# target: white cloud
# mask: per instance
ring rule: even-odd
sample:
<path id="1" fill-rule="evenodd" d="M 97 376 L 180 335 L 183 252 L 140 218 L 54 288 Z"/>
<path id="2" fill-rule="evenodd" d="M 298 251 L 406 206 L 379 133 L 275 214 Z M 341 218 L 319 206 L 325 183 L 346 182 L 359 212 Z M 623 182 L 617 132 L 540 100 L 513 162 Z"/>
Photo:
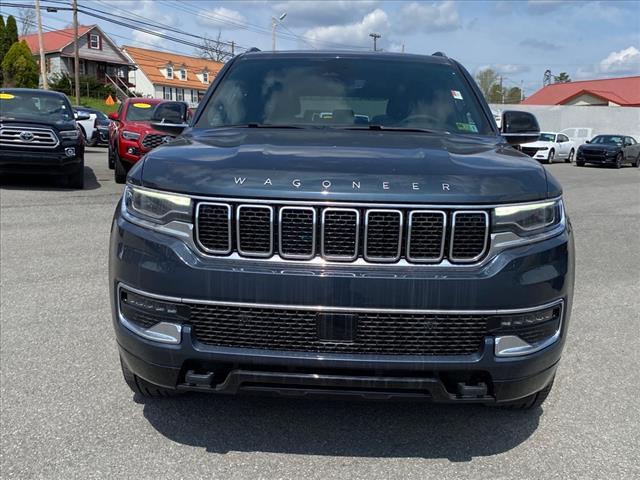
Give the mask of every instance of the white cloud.
<path id="1" fill-rule="evenodd" d="M 499 75 L 508 76 L 508 75 L 515 76 L 528 72 L 532 69 L 528 65 L 522 64 L 489 64 L 478 67 L 476 73 L 482 70 L 490 69 L 499 74 Z"/>
<path id="2" fill-rule="evenodd" d="M 163 44 L 166 40 L 155 35 L 148 33 L 134 30 L 132 33 L 132 37 L 134 45 L 137 45 L 143 48 L 147 48 L 155 46 L 159 46 Z M 157 33 L 164 33 L 164 32 L 153 30 Z"/>
<path id="3" fill-rule="evenodd" d="M 636 74 L 640 73 L 640 51 L 635 47 L 631 46 L 617 52 L 612 52 L 604 59 L 599 64 L 599 72 L 606 74 Z"/>
<path id="4" fill-rule="evenodd" d="M 435 31 L 450 31 L 455 30 L 461 27 L 460 17 L 455 3 L 451 1 L 446 1 L 437 3 L 423 3 L 413 2 L 402 7 L 398 16 L 398 21 L 394 23 L 395 31 L 406 33 L 415 32 L 429 33 Z"/>
<path id="5" fill-rule="evenodd" d="M 200 12 L 196 18 L 197 24 L 207 27 L 213 27 L 221 29 L 235 29 L 242 28 L 246 23 L 246 17 L 237 11 L 223 7 L 217 7 L 210 9 L 205 9 Z"/>
<path id="6" fill-rule="evenodd" d="M 297 0 L 295 1 L 282 1 L 270 4 L 272 15 L 277 16 L 283 13 L 287 13 L 286 23 L 292 27 L 314 27 L 338 25 L 343 25 L 351 23 L 360 19 L 366 14 L 375 9 L 379 5 L 379 0 L 362 0 L 358 1 L 338 0 L 313 0 L 301 1 Z"/>
<path id="7" fill-rule="evenodd" d="M 319 47 L 325 47 L 337 44 L 347 46 L 368 46 L 373 42 L 369 36 L 370 32 L 377 32 L 383 34 L 389 30 L 389 21 L 388 16 L 384 10 L 377 9 L 366 15 L 359 21 L 344 25 L 339 25 L 323 26 L 310 29 L 305 33 L 305 37 L 312 43 Z"/>
<path id="8" fill-rule="evenodd" d="M 576 74 L 576 78 L 585 79 L 622 76 L 640 75 L 640 50 L 633 46 L 628 47 L 628 48 L 612 52 L 605 58 L 598 63 L 590 66 L 577 69 Z"/>

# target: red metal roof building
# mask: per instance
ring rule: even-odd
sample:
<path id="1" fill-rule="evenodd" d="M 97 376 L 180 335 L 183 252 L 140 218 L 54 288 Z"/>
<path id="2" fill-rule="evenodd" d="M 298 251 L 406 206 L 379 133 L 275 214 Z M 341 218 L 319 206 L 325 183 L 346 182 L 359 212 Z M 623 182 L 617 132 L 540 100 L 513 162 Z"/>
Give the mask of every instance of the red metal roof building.
<path id="1" fill-rule="evenodd" d="M 574 81 L 567 83 L 558 83 L 543 87 L 521 103 L 528 105 L 567 105 L 590 106 L 615 106 L 640 107 L 640 76 L 583 81 Z"/>

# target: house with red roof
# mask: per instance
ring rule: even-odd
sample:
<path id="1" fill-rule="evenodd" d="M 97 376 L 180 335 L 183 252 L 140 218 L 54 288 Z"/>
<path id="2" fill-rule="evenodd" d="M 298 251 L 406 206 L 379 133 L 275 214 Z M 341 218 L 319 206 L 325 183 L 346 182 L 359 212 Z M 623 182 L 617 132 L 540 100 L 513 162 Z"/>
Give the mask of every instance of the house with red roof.
<path id="1" fill-rule="evenodd" d="M 588 106 L 613 106 L 640 107 L 640 76 L 627 77 L 582 81 L 574 81 L 567 83 L 556 83 L 544 87 L 526 99 L 521 103 L 528 105 L 565 105 Z"/>
<path id="2" fill-rule="evenodd" d="M 80 25 L 78 29 L 79 47 L 79 75 L 87 75 L 95 78 L 102 82 L 115 84 L 125 90 L 132 85 L 128 84 L 129 70 L 136 68 L 129 59 L 109 37 L 96 25 Z M 52 77 L 56 75 L 74 75 L 74 28 L 43 32 L 43 45 L 45 54 L 46 70 L 48 77 Z M 37 34 L 31 34 L 19 38 L 26 42 L 39 63 L 39 47 Z"/>

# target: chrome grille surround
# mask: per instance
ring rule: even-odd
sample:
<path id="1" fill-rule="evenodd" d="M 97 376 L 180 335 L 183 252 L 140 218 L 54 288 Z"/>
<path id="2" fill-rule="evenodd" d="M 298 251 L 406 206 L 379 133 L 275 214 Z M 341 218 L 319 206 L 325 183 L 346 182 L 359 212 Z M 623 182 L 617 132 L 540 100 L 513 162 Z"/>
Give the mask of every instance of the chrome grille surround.
<path id="1" fill-rule="evenodd" d="M 465 263 L 472 263 L 477 261 L 482 258 L 486 251 L 489 233 L 489 216 L 486 211 L 478 210 L 458 210 L 453 212 L 452 217 L 452 224 L 451 226 L 449 259 L 454 262 Z M 455 232 L 457 227 L 459 232 L 462 228 L 461 226 L 456 227 L 456 219 L 462 215 L 471 215 L 484 218 L 484 222 L 485 230 L 481 250 L 476 249 L 479 253 L 473 256 L 469 256 L 455 255 L 454 252 L 462 240 L 456 241 L 456 235 L 463 235 Z"/>
<path id="2" fill-rule="evenodd" d="M 386 262 L 393 263 L 400 259 L 402 250 L 403 226 L 403 215 L 400 210 L 388 209 L 368 209 L 365 214 L 364 245 L 363 256 L 365 260 L 373 262 Z M 384 256 L 380 255 L 381 247 L 376 245 L 378 241 L 382 241 L 382 238 L 378 239 L 373 243 L 370 239 L 373 235 L 369 228 L 374 224 L 371 219 L 372 214 L 381 216 L 384 215 L 388 218 L 390 216 L 398 217 L 397 238 L 397 247 L 395 248 L 392 256 Z M 372 243 L 376 246 L 377 253 L 372 254 L 368 253 Z M 392 232 L 382 232 L 379 236 L 389 233 L 395 237 Z M 388 240 L 393 242 L 393 238 Z M 391 243 L 391 246 L 396 245 Z"/>
<path id="3" fill-rule="evenodd" d="M 439 210 L 412 210 L 409 214 L 408 227 L 407 250 L 406 257 L 410 262 L 421 263 L 438 263 L 443 260 L 444 256 L 447 230 L 447 216 L 446 212 Z M 412 255 L 412 245 L 411 240 L 417 227 L 414 230 L 414 217 L 419 215 L 433 215 L 434 217 L 441 216 L 442 220 L 442 231 L 440 237 L 440 242 L 439 255 L 435 256 L 416 255 Z M 416 241 L 414 241 L 414 246 L 415 248 Z"/>
<path id="4" fill-rule="evenodd" d="M 309 207 L 283 206 L 279 209 L 278 226 L 278 231 L 279 253 L 282 258 L 298 260 L 311 260 L 316 254 L 317 220 L 317 213 L 315 208 Z M 305 241 L 295 240 L 291 237 L 302 234 L 299 229 L 297 232 L 291 232 L 291 228 L 288 224 L 287 217 L 289 213 L 294 214 L 295 211 L 300 214 L 311 213 L 311 239 L 310 250 L 308 254 L 304 254 L 299 251 L 301 247 L 300 244 Z M 294 251 L 286 245 L 287 241 L 294 242 L 298 251 Z"/>
<path id="5" fill-rule="evenodd" d="M 31 148 L 56 148 L 60 143 L 59 139 L 53 130 L 48 128 L 42 128 L 15 126 L 2 126 L 0 129 L 0 145 L 7 146 L 17 146 Z M 33 136 L 31 140 L 25 141 L 20 135 L 25 132 L 30 132 Z"/>
<path id="6" fill-rule="evenodd" d="M 473 266 L 485 260 L 492 244 L 490 236 L 490 216 L 485 205 L 472 210 L 468 205 L 462 210 L 451 204 L 441 208 L 423 208 L 419 205 L 402 205 L 358 204 L 320 201 L 301 202 L 228 199 L 218 198 L 208 200 L 196 200 L 193 245 L 207 256 L 227 256 L 234 259 L 248 258 L 275 261 L 307 261 L 319 264 L 330 263 L 425 265 L 429 266 L 448 265 Z M 454 249 L 456 238 L 471 242 Z M 459 255 L 475 245 L 478 249 L 471 255 Z M 455 218 L 468 222 L 466 230 L 462 230 L 463 221 L 456 227 Z M 469 217 L 458 217 L 462 213 Z"/>
<path id="7" fill-rule="evenodd" d="M 246 257 L 267 258 L 273 256 L 274 218 L 274 207 L 265 205 L 243 204 L 236 207 L 236 233 L 237 249 L 238 253 Z M 248 211 L 247 215 L 251 214 L 254 218 L 246 221 L 252 222 L 255 226 L 259 227 L 261 223 L 264 224 L 264 218 L 259 218 L 264 215 L 259 211 L 268 212 L 269 216 L 268 225 L 268 238 L 265 242 L 269 245 L 268 249 L 264 247 L 265 239 L 265 231 L 253 235 L 253 239 L 249 240 L 241 233 L 247 228 L 247 223 L 242 221 L 243 211 Z"/>
<path id="8" fill-rule="evenodd" d="M 352 261 L 358 259 L 360 228 L 360 214 L 359 210 L 351 208 L 343 208 L 329 207 L 322 210 L 321 233 L 321 253 L 322 257 L 328 260 L 339 261 Z M 335 237 L 347 232 L 337 231 L 338 226 L 338 222 L 349 222 L 348 217 L 353 217 L 354 220 L 352 232 L 348 232 L 351 238 L 347 238 L 347 240 L 339 240 Z M 343 245 L 344 243 L 353 244 L 353 253 L 350 255 L 330 253 L 332 249 L 335 252 L 340 246 L 335 244 L 340 241 Z M 336 217 L 342 214 L 342 218 L 331 219 Z M 326 227 L 329 215 L 329 228 Z M 333 237 L 328 241 L 327 236 Z"/>
<path id="9" fill-rule="evenodd" d="M 195 234 L 194 236 L 198 246 L 200 248 L 207 253 L 218 255 L 226 255 L 232 252 L 232 210 L 230 204 L 206 202 L 201 202 L 197 204 L 195 213 L 196 219 L 194 227 L 195 229 Z M 203 233 L 200 229 L 200 219 L 204 212 L 205 209 L 214 209 L 223 211 L 226 211 L 226 226 L 221 228 L 226 228 L 227 232 L 226 237 L 227 237 L 226 248 L 211 248 L 211 245 L 208 246 L 203 244 L 202 237 Z"/>

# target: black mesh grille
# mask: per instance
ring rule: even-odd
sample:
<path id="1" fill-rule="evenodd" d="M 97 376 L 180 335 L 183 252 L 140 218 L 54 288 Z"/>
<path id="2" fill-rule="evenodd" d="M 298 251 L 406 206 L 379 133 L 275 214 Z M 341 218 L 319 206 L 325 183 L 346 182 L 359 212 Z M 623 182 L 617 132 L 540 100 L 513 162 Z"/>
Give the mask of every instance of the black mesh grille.
<path id="1" fill-rule="evenodd" d="M 286 309 L 254 308 L 233 306 L 191 305 L 191 322 L 196 340 L 206 344 L 231 347 L 314 352 L 407 355 L 468 355 L 479 351 L 487 331 L 487 315 L 453 315 L 366 313 L 357 313 L 357 326 L 354 341 L 350 343 L 322 341 L 318 338 L 316 312 L 302 309 Z"/>
<path id="2" fill-rule="evenodd" d="M 230 228 L 231 228 L 229 216 L 230 208 L 225 205 L 219 205 L 201 204 L 199 207 L 197 228 L 199 240 L 202 245 L 206 250 L 223 253 L 227 253 L 231 250 L 230 239 Z"/>
<path id="3" fill-rule="evenodd" d="M 400 244 L 402 225 L 402 214 L 398 211 L 370 211 L 367 213 L 366 246 L 365 256 L 369 258 L 388 259 L 393 260 L 399 258 L 400 252 Z"/>
<path id="4" fill-rule="evenodd" d="M 451 258 L 457 260 L 469 260 L 474 259 L 479 256 L 484 252 L 486 240 L 487 217 L 485 213 L 481 212 L 457 212 L 454 217 L 454 224 L 452 234 Z"/>
<path id="5" fill-rule="evenodd" d="M 324 256 L 338 258 L 344 258 L 349 259 L 356 256 L 358 247 L 358 212 L 353 210 L 326 209 L 324 213 L 324 225 L 323 252 Z"/>
<path id="6" fill-rule="evenodd" d="M 304 257 L 308 258 L 314 255 L 314 240 L 315 230 L 314 219 L 315 211 L 311 208 L 306 209 L 296 208 L 282 208 L 280 218 L 280 229 L 281 234 L 280 239 L 280 252 L 283 257 Z"/>
<path id="7" fill-rule="evenodd" d="M 439 212 L 420 212 L 418 211 L 411 214 L 411 227 L 409 233 L 408 256 L 411 260 L 422 261 L 435 261 L 441 258 L 443 246 L 443 231 L 445 223 L 445 217 L 443 213 Z"/>
<path id="8" fill-rule="evenodd" d="M 144 138 L 142 142 L 142 146 L 149 149 L 152 149 L 164 143 L 165 143 L 164 138 L 167 137 L 174 138 L 167 135 L 151 134 L 147 134 Z"/>
<path id="9" fill-rule="evenodd" d="M 254 206 L 243 206 L 238 209 L 238 240 L 239 248 L 242 253 L 250 255 L 270 255 L 272 252 L 272 211 L 270 207 Z"/>

